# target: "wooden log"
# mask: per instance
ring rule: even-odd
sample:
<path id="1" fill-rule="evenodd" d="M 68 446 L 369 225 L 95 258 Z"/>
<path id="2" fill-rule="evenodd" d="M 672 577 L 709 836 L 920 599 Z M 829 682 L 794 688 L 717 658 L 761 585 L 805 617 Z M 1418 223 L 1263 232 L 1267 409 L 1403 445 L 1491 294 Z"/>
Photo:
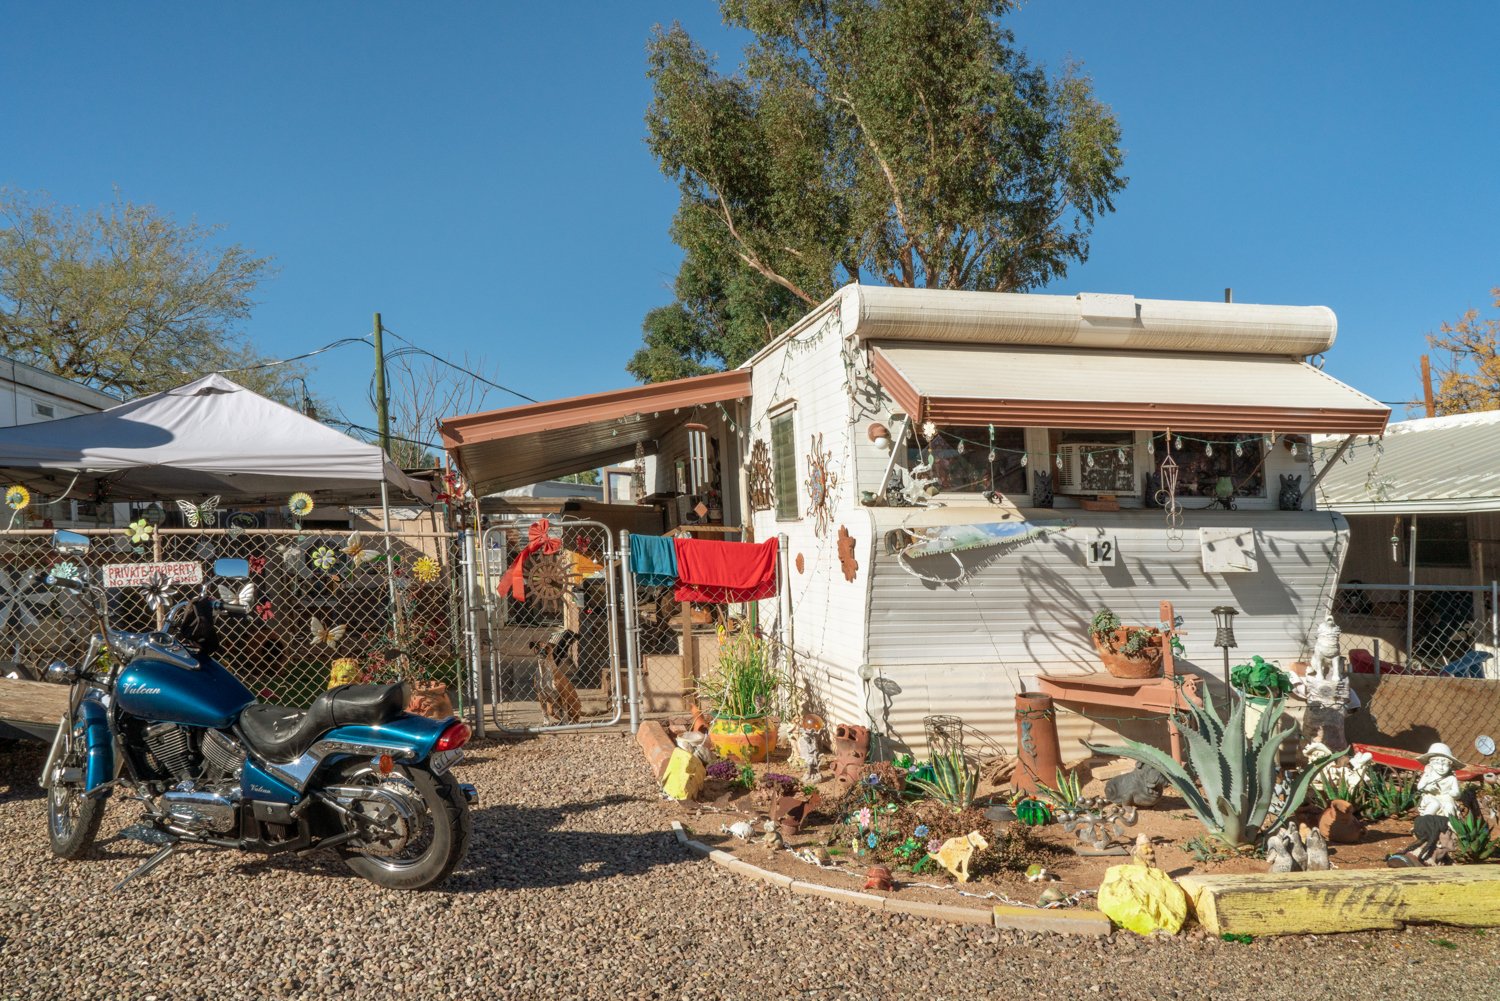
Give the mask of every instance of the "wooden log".
<path id="1" fill-rule="evenodd" d="M 1473 865 L 1415 869 L 1341 870 L 1271 874 L 1187 875 L 1178 880 L 1195 906 L 1200 924 L 1212 935 L 1231 933 L 1256 935 L 1311 934 L 1399 928 L 1406 924 L 1444 924 L 1471 927 L 1500 926 L 1500 866 Z"/>
<path id="2" fill-rule="evenodd" d="M 68 707 L 69 687 L 65 685 L 25 680 L 0 678 L 0 720 L 30 723 L 55 725 Z"/>

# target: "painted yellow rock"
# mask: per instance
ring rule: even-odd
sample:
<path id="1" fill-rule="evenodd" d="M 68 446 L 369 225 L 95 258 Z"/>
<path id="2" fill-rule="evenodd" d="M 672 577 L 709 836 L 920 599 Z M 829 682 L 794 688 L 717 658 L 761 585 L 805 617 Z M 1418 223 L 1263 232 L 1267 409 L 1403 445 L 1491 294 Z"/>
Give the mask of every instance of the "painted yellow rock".
<path id="1" fill-rule="evenodd" d="M 1099 888 L 1097 902 L 1099 910 L 1118 926 L 1145 935 L 1161 929 L 1175 935 L 1188 917 L 1188 901 L 1185 891 L 1162 870 L 1137 864 L 1111 866 Z"/>
<path id="2" fill-rule="evenodd" d="M 329 689 L 343 685 L 358 683 L 360 672 L 360 662 L 353 658 L 340 658 L 332 661 L 329 679 Z"/>
<path id="3" fill-rule="evenodd" d="M 695 798 L 703 786 L 706 776 L 705 766 L 697 756 L 679 748 L 673 751 L 663 775 L 662 788 L 667 795 L 678 800 L 687 800 Z"/>

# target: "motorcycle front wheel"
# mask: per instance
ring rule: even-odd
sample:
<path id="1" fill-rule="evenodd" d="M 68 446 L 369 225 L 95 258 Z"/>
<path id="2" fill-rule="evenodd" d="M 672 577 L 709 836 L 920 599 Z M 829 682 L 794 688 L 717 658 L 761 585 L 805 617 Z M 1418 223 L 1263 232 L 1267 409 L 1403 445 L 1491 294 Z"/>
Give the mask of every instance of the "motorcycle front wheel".
<path id="1" fill-rule="evenodd" d="M 82 779 L 86 766 L 86 752 L 80 739 L 69 739 L 70 722 L 63 721 L 57 740 L 61 742 L 50 774 L 46 776 L 48 828 L 50 847 L 54 854 L 64 859 L 75 860 L 87 856 L 94 842 L 105 812 L 106 802 L 102 799 L 85 799 Z M 69 780 L 70 775 L 78 776 L 77 780 Z"/>
<path id="2" fill-rule="evenodd" d="M 405 768 L 400 771 L 421 796 L 426 813 L 424 826 L 399 853 L 388 855 L 377 855 L 350 849 L 341 849 L 345 863 L 356 874 L 376 884 L 390 889 L 421 890 L 436 886 L 448 878 L 467 853 L 473 824 L 466 799 L 451 775 L 436 776 L 424 768 Z M 360 777 L 369 782 L 373 777 L 366 772 Z"/>

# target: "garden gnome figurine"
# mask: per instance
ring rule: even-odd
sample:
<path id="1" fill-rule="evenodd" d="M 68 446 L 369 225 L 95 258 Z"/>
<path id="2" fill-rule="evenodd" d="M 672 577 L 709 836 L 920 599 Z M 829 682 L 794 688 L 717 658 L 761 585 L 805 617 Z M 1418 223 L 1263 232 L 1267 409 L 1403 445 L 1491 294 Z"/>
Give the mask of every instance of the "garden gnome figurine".
<path id="1" fill-rule="evenodd" d="M 1418 758 L 1426 765 L 1417 783 L 1417 790 L 1420 795 L 1418 810 L 1419 816 L 1439 815 L 1452 818 L 1458 814 L 1458 800 L 1461 790 L 1460 783 L 1452 771 L 1458 763 L 1447 744 L 1439 742 L 1431 745 L 1426 753 Z"/>
<path id="2" fill-rule="evenodd" d="M 1293 692 L 1307 699 L 1307 708 L 1303 721 L 1304 736 L 1317 738 L 1333 752 L 1340 752 L 1348 746 L 1344 728 L 1344 717 L 1360 706 L 1358 696 L 1350 686 L 1350 671 L 1347 659 L 1340 654 L 1341 631 L 1330 615 L 1320 625 L 1314 645 L 1313 655 L 1304 674 L 1294 681 Z"/>
<path id="3" fill-rule="evenodd" d="M 820 780 L 819 765 L 820 758 L 819 743 L 819 735 L 817 731 L 799 728 L 795 738 L 796 749 L 798 756 L 804 764 L 803 783 L 809 785 L 815 784 Z"/>

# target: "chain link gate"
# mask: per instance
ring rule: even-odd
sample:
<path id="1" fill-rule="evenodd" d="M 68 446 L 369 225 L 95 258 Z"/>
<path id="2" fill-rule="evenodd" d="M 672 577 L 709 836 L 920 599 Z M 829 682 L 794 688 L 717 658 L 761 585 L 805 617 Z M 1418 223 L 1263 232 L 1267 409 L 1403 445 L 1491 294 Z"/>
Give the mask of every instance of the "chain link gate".
<path id="1" fill-rule="evenodd" d="M 489 668 L 486 693 L 494 726 L 508 732 L 542 732 L 607 727 L 619 722 L 625 710 L 628 667 L 622 652 L 623 630 L 619 598 L 619 558 L 608 528 L 599 522 L 521 516 L 484 529 L 479 560 Z"/>
<path id="2" fill-rule="evenodd" d="M 210 592 L 237 601 L 247 584 L 254 586 L 250 615 L 218 618 L 222 647 L 216 658 L 263 702 L 306 708 L 333 680 L 355 682 L 434 681 L 448 686 L 457 712 L 470 702 L 460 553 L 454 533 L 393 533 L 320 530 L 227 529 L 160 529 L 134 541 L 128 529 L 84 529 L 93 542 L 87 565 L 190 561 L 202 564 Z M 56 592 L 33 583 L 36 573 L 68 561 L 52 551 L 50 530 L 0 532 L 0 674 L 34 678 L 55 657 L 75 664 L 85 654 L 91 625 L 85 603 L 69 592 Z M 146 630 L 157 626 L 143 589 L 125 588 L 110 591 L 111 623 L 119 629 Z M 242 558 L 250 564 L 250 581 L 214 581 L 210 574 L 213 559 Z M 196 588 L 172 588 L 173 601 L 196 592 Z"/>
<path id="3" fill-rule="evenodd" d="M 1363 584 L 1341 583 L 1334 604 L 1334 617 L 1342 632 L 1341 645 L 1357 673 L 1487 678 L 1500 678 L 1500 585 Z"/>

